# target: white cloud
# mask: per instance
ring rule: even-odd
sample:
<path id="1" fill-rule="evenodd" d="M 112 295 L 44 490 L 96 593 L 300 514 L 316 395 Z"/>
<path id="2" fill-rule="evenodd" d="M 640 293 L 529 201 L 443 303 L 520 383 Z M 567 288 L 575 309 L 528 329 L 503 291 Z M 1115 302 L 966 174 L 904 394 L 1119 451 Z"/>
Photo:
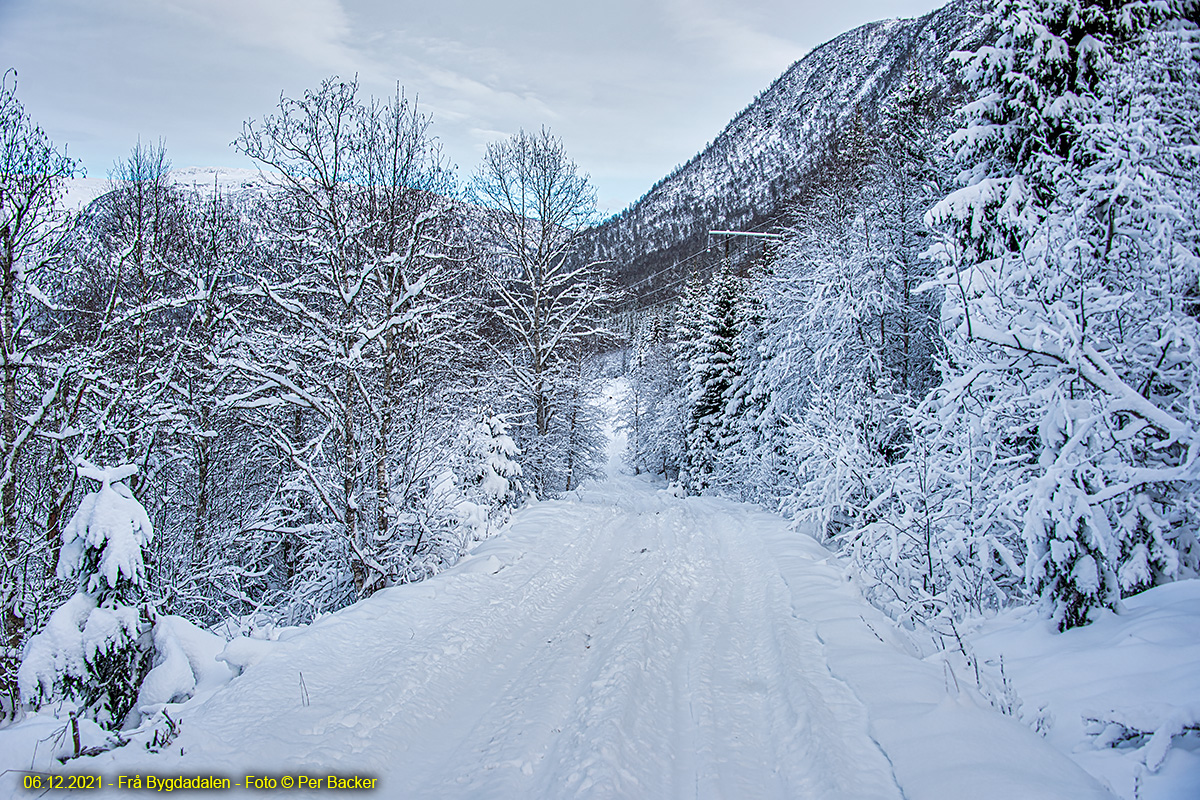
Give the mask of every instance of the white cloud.
<path id="1" fill-rule="evenodd" d="M 853 26 L 885 16 L 919 13 L 942 0 L 740 0 L 609 0 L 605 4 L 505 0 L 0 0 L 0 49 L 21 72 L 21 97 L 53 136 L 100 174 L 136 140 L 164 137 L 176 164 L 245 164 L 228 146 L 245 120 L 272 113 L 281 92 L 295 98 L 330 75 L 359 76 L 362 95 L 389 96 L 399 83 L 434 119 L 432 130 L 466 175 L 487 143 L 516 131 L 550 124 L 582 167 L 596 176 L 602 204 L 620 208 L 712 139 L 737 112 L 807 49 Z"/>
<path id="2" fill-rule="evenodd" d="M 804 55 L 805 50 L 792 41 L 761 30 L 749 21 L 729 13 L 732 9 L 717 11 L 704 0 L 667 0 L 666 9 L 675 27 L 676 35 L 685 40 L 710 44 L 728 66 L 748 72 L 771 71 L 783 69 Z"/>
<path id="3" fill-rule="evenodd" d="M 165 7 L 184 18 L 201 25 L 236 42 L 287 55 L 325 70 L 346 75 L 374 71 L 375 65 L 352 45 L 353 37 L 349 16 L 339 0 L 166 0 Z"/>

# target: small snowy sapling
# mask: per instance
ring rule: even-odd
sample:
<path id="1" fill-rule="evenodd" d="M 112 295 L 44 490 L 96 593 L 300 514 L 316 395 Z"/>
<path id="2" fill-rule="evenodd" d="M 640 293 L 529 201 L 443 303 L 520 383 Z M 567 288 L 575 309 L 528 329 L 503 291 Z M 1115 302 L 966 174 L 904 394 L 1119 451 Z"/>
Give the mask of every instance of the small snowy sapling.
<path id="1" fill-rule="evenodd" d="M 18 675 L 23 700 L 34 705 L 59 699 L 74 699 L 81 713 L 114 730 L 122 728 L 134 712 L 139 686 L 150 665 L 149 635 L 155 612 L 146 604 L 144 551 L 154 534 L 147 513 L 123 481 L 138 471 L 132 464 L 103 470 L 81 461 L 77 474 L 100 483 L 100 488 L 86 496 L 62 533 L 63 541 L 57 568 L 58 578 L 77 581 L 77 592 L 52 614 L 44 630 L 31 637 Z"/>
<path id="2" fill-rule="evenodd" d="M 496 527 L 503 524 L 522 498 L 521 465 L 514 459 L 520 452 L 507 430 L 507 423 L 502 415 L 496 415 L 489 409 L 480 414 L 473 426 L 468 447 L 468 465 L 464 489 L 465 499 L 460 505 L 460 513 L 464 512 L 464 522 L 474 529 L 474 538 L 483 538 Z"/>

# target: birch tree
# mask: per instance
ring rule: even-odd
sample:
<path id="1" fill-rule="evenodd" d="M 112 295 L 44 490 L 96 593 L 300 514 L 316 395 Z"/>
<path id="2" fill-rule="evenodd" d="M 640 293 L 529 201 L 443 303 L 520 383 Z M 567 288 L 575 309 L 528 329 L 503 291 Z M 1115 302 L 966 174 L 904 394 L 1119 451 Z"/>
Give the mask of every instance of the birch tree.
<path id="1" fill-rule="evenodd" d="M 470 186 L 470 197 L 486 210 L 483 220 L 497 264 L 489 287 L 494 296 L 491 307 L 501 335 L 485 340 L 501 365 L 506 380 L 518 401 L 520 415 L 519 438 L 527 480 L 538 494 L 563 489 L 570 403 L 560 406 L 572 362 L 582 357 L 590 344 L 606 333 L 599 320 L 614 295 L 598 263 L 575 264 L 571 259 L 580 233 L 594 219 L 595 195 L 587 177 L 567 155 L 561 141 L 544 128 L 537 133 L 520 132 L 503 141 L 490 144 Z"/>
<path id="2" fill-rule="evenodd" d="M 17 697 L 16 671 L 26 634 L 26 619 L 36 600 L 28 591 L 42 582 L 46 559 L 34 556 L 34 532 L 19 514 L 18 483 L 21 457 L 57 397 L 64 371 L 43 361 L 43 355 L 56 338 L 57 326 L 48 314 L 54 306 L 43 286 L 49 266 L 54 262 L 67 220 L 58 207 L 64 181 L 78 172 L 77 164 L 57 148 L 29 116 L 16 96 L 16 72 L 9 70 L 0 82 L 0 378 L 3 382 L 0 403 L 0 531 L 3 542 L 0 575 L 0 716 L 15 713 Z"/>
<path id="3" fill-rule="evenodd" d="M 326 515 L 320 526 L 301 526 L 280 516 L 288 503 L 272 506 L 274 518 L 261 524 L 285 537 L 302 539 L 331 522 L 338 535 L 315 551 L 310 541 L 293 541 L 285 547 L 314 554 L 306 569 L 332 574 L 310 578 L 334 593 L 327 602 L 338 604 L 411 576 L 407 567 L 426 556 L 429 539 L 411 508 L 428 486 L 442 437 L 426 399 L 436 386 L 434 367 L 449 371 L 443 357 L 458 346 L 452 337 L 458 310 L 450 259 L 449 206 L 437 193 L 449 186 L 449 176 L 427 131 L 427 121 L 400 94 L 389 104 L 365 106 L 357 100 L 357 84 L 334 78 L 299 99 L 281 98 L 278 114 L 247 125 L 236 146 L 279 177 L 275 200 L 281 212 L 268 217 L 276 256 L 270 268 L 255 279 L 270 334 L 244 337 L 241 353 L 227 362 L 244 379 L 245 388 L 229 402 L 257 417 L 259 429 L 285 463 L 284 494 L 303 488 Z M 338 555 L 327 569 L 329 551 Z"/>

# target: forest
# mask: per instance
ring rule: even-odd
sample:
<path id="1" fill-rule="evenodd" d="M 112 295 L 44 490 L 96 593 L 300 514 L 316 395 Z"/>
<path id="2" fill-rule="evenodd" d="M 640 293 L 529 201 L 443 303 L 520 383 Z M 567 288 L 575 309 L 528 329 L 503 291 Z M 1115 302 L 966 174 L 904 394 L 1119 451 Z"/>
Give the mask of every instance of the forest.
<path id="1" fill-rule="evenodd" d="M 985 35 L 948 64 L 963 97 L 915 79 L 888 97 L 876 122 L 850 116 L 832 129 L 819 174 L 791 196 L 785 235 L 752 260 L 715 259 L 669 302 L 630 303 L 604 264 L 572 257 L 597 217 L 590 181 L 546 128 L 497 141 L 460 188 L 426 117 L 404 96 L 364 98 L 353 80 L 332 79 L 245 125 L 234 146 L 261 166 L 263 179 L 253 192 L 177 184 L 164 145 L 140 142 L 112 169 L 111 190 L 78 214 L 62 208 L 62 193 L 78 166 L 25 114 L 11 70 L 0 92 L 0 514 L 3 531 L 1 710 L 7 718 L 69 696 L 83 715 L 114 731 L 136 723 L 142 679 L 163 662 L 179 620 L 230 637 L 262 626 L 305 624 L 389 587 L 421 580 L 455 563 L 473 543 L 501 529 L 516 506 L 569 493 L 597 473 L 603 442 L 597 392 L 618 371 L 630 382 L 620 421 L 630 440 L 630 466 L 687 492 L 759 502 L 850 559 L 864 596 L 902 625 L 950 632 L 966 616 L 1019 605 L 1036 606 L 1060 631 L 1087 625 L 1092 614 L 1153 586 L 1200 575 L 1200 360 L 1200 5 L 1192 0 L 1000 0 L 975 18 Z"/>
<path id="2" fill-rule="evenodd" d="M 140 679 L 153 666 L 148 634 L 164 614 L 206 626 L 304 623 L 396 584 L 420 580 L 455 562 L 469 544 L 500 526 L 515 503 L 571 489 L 590 474 L 597 435 L 587 399 L 594 376 L 584 358 L 601 343 L 608 285 L 596 267 L 565 268 L 562 256 L 594 211 L 593 191 L 552 134 L 522 133 L 492 146 L 467 192 L 458 192 L 425 117 L 400 93 L 386 101 L 360 98 L 356 83 L 332 79 L 246 126 L 236 145 L 269 175 L 259 191 L 237 193 L 173 183 L 164 145 L 139 143 L 114 167 L 109 191 L 76 216 L 55 205 L 75 166 L 23 112 L 10 71 L 3 91 L 3 368 L 4 672 L 5 714 L 27 701 L 77 693 L 114 729 L 131 713 Z M 44 651 L 28 640 L 48 623 L 60 636 L 18 689 L 18 666 Z"/>
<path id="3" fill-rule="evenodd" d="M 984 21 L 992 33 L 976 51 L 957 54 L 967 99 L 955 110 L 930 85 L 906 85 L 882 110 L 884 136 L 870 136 L 854 118 L 839 129 L 819 171 L 823 177 L 798 197 L 785 241 L 758 264 L 725 262 L 687 284 L 677 307 L 651 312 L 634 324 L 630 373 L 636 399 L 628 414 L 640 469 L 672 472 L 690 491 L 723 493 L 775 507 L 852 558 L 869 598 L 899 621 L 946 626 L 965 615 L 1019 604 L 1037 604 L 1062 630 L 1087 624 L 1090 613 L 1154 585 L 1196 575 L 1198 561 L 1196 481 L 1200 476 L 1197 365 L 1198 256 L 1197 7 L 1194 3 L 1022 2 L 1001 1 Z"/>

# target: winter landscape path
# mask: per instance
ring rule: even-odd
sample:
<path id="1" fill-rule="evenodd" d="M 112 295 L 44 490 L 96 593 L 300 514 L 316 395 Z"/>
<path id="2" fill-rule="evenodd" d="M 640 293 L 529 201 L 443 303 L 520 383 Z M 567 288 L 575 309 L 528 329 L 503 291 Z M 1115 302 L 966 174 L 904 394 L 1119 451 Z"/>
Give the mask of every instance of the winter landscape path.
<path id="1" fill-rule="evenodd" d="M 484 543 L 457 568 L 424 583 L 385 591 L 269 646 L 243 674 L 206 701 L 190 703 L 173 747 L 157 756 L 124 749 L 95 758 L 83 771 L 170 775 L 329 774 L 376 776 L 380 796 L 402 798 L 939 798 L 1108 798 L 1085 773 L 1028 729 L 974 700 L 967 679 L 913 657 L 891 623 L 857 598 L 840 564 L 812 539 L 789 531 L 780 519 L 749 506 L 705 498 L 679 498 L 636 478 L 618 476 L 519 513 L 510 532 Z"/>

